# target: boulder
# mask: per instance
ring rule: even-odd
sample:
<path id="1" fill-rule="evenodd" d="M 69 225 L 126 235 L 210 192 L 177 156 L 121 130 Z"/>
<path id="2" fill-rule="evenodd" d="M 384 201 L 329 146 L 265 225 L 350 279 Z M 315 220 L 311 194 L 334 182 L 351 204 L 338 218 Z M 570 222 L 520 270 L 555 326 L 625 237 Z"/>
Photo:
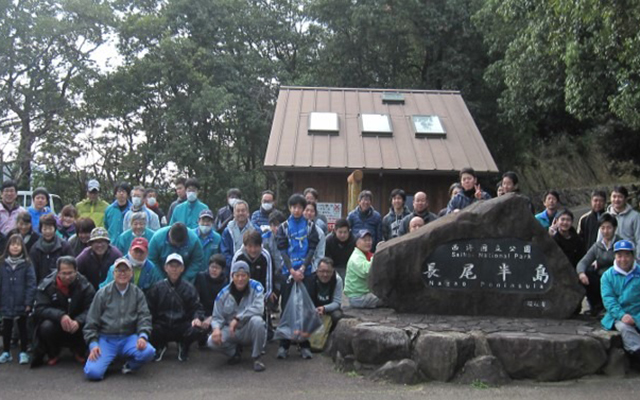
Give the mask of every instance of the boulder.
<path id="1" fill-rule="evenodd" d="M 453 378 L 458 370 L 470 359 L 474 357 L 475 341 L 473 337 L 466 334 L 455 332 L 436 332 L 422 331 L 416 340 L 413 349 L 412 357 L 418 365 L 418 368 L 424 373 L 427 378 L 440 381 L 448 381 Z"/>
<path id="2" fill-rule="evenodd" d="M 385 326 L 362 323 L 355 327 L 351 345 L 354 354 L 357 361 L 364 364 L 383 364 L 391 360 L 399 360 L 410 357 L 410 340 L 407 334 L 401 329 Z"/>
<path id="3" fill-rule="evenodd" d="M 609 350 L 608 357 L 606 364 L 603 369 L 603 373 L 607 376 L 612 377 L 624 377 L 628 371 L 630 366 L 629 358 L 626 353 L 622 348 L 613 348 Z"/>
<path id="4" fill-rule="evenodd" d="M 419 372 L 416 363 L 410 359 L 404 359 L 400 361 L 390 361 L 386 363 L 381 367 L 370 375 L 369 378 L 376 381 L 386 381 L 394 383 L 411 385 L 417 383 L 419 380 Z"/>
<path id="5" fill-rule="evenodd" d="M 488 385 L 497 386 L 503 385 L 509 383 L 511 380 L 509 376 L 500 362 L 495 356 L 485 355 L 471 359 L 466 363 L 456 379 L 456 383 L 467 384 L 471 384 L 475 382 L 481 382 Z"/>
<path id="6" fill-rule="evenodd" d="M 532 379 L 540 381 L 557 381 L 573 379 L 598 372 L 607 363 L 607 354 L 602 344 L 596 339 L 588 336 L 570 335 L 558 335 L 515 333 L 502 332 L 487 335 L 488 342 L 495 357 L 499 359 L 510 377 L 514 379 Z"/>
<path id="7" fill-rule="evenodd" d="M 355 326 L 363 322 L 354 318 L 344 318 L 339 321 L 330 337 L 326 352 L 330 356 L 335 359 L 337 353 L 340 353 L 343 357 L 349 355 L 353 354 L 353 349 L 351 345 L 351 342 L 355 334 Z"/>
<path id="8" fill-rule="evenodd" d="M 397 312 L 452 315 L 488 315 L 563 319 L 571 316 L 585 295 L 574 269 L 558 246 L 531 213 L 527 199 L 514 193 L 490 200 L 478 202 L 457 213 L 445 216 L 409 234 L 388 241 L 378 246 L 369 275 L 369 288 Z"/>

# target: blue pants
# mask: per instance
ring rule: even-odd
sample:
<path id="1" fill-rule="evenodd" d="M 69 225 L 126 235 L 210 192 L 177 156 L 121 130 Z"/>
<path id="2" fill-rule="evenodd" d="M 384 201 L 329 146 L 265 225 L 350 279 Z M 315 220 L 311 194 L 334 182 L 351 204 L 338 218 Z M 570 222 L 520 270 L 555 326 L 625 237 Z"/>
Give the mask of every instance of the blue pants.
<path id="1" fill-rule="evenodd" d="M 129 336 L 118 336 L 104 335 L 99 337 L 98 345 L 101 351 L 100 357 L 94 361 L 87 360 L 84 370 L 86 377 L 90 380 L 102 380 L 107 369 L 117 356 L 126 357 L 129 367 L 133 370 L 137 370 L 144 364 L 149 362 L 154 358 L 155 350 L 151 344 L 147 343 L 145 350 L 140 351 L 136 348 L 138 335 L 134 334 Z"/>

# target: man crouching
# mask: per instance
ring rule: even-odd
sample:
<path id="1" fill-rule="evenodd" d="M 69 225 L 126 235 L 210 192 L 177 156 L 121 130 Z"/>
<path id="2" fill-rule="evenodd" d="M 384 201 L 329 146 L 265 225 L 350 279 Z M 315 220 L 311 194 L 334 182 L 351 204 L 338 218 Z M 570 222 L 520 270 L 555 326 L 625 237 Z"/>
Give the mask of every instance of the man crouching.
<path id="1" fill-rule="evenodd" d="M 128 358 L 122 369 L 122 373 L 126 374 L 136 370 L 154 358 L 155 350 L 148 342 L 149 335 L 152 327 L 150 314 L 145 297 L 141 289 L 130 283 L 133 273 L 133 269 L 129 259 L 121 258 L 114 263 L 114 281 L 100 289 L 96 294 L 89 310 L 86 324 L 83 330 L 85 341 L 89 344 L 90 352 L 84 371 L 87 378 L 91 380 L 102 380 L 107 369 L 116 357 L 121 356 Z"/>
<path id="2" fill-rule="evenodd" d="M 265 367 L 260 358 L 265 344 L 267 331 L 265 323 L 262 317 L 264 309 L 264 288 L 259 282 L 250 279 L 250 270 L 248 264 L 243 261 L 236 261 L 231 268 L 231 283 L 221 290 L 215 301 L 211 325 L 214 330 L 207 343 L 212 349 L 221 351 L 229 357 L 228 364 L 238 364 L 241 359 L 242 345 L 252 345 L 252 357 L 254 361 L 254 371 L 259 372 L 264 371 Z"/>

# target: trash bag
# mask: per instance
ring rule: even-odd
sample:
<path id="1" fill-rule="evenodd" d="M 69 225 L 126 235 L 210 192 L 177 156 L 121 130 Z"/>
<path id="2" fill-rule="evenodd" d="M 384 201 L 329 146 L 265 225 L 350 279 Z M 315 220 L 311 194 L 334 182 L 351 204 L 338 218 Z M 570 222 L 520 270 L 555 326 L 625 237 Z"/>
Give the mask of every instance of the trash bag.
<path id="1" fill-rule="evenodd" d="M 304 285 L 300 282 L 294 282 L 291 291 L 289 298 L 280 318 L 280 322 L 274 336 L 275 340 L 286 339 L 296 342 L 303 342 L 309 339 L 314 332 L 322 325 L 322 321 L 317 313 L 316 309 Z"/>
<path id="2" fill-rule="evenodd" d="M 332 321 L 331 316 L 327 315 L 323 315 L 321 318 L 322 322 L 322 326 L 313 333 L 309 340 L 311 347 L 312 351 L 316 351 L 319 352 L 323 351 L 331 329 L 332 325 Z"/>

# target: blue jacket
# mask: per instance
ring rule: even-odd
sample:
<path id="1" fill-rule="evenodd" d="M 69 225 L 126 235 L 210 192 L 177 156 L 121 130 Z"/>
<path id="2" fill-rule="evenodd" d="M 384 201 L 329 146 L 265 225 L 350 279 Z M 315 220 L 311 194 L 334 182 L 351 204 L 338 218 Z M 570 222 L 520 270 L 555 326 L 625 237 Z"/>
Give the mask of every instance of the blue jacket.
<path id="1" fill-rule="evenodd" d="M 120 250 L 122 254 L 128 254 L 131 243 L 134 240 L 135 236 L 132 230 L 128 229 L 121 234 L 114 243 L 116 247 Z M 145 232 L 142 236 L 150 242 L 154 234 L 154 231 L 148 228 L 145 228 Z"/>
<path id="2" fill-rule="evenodd" d="M 152 262 L 147 259 L 143 265 L 142 264 L 140 275 L 138 279 L 137 286 L 144 291 L 148 290 L 153 284 L 165 278 L 163 276 Z M 114 265 L 111 265 L 109 269 L 108 273 L 104 282 L 100 283 L 99 288 L 102 288 L 108 284 L 114 281 Z M 128 253 L 125 257 L 130 260 L 131 258 Z M 134 276 L 132 276 L 131 281 L 134 285 Z"/>
<path id="3" fill-rule="evenodd" d="M 112 243 L 116 242 L 119 236 L 123 231 L 123 225 L 124 217 L 131 207 L 132 203 L 128 200 L 126 207 L 123 211 L 121 211 L 116 200 L 105 210 L 105 217 L 104 221 L 105 227 L 109 233 L 109 237 Z"/>
<path id="4" fill-rule="evenodd" d="M 356 234 L 359 230 L 366 229 L 372 233 L 373 244 L 372 251 L 374 253 L 377 243 L 383 240 L 382 227 L 382 218 L 379 212 L 378 212 L 371 206 L 366 212 L 362 212 L 359 206 L 358 206 L 349 213 L 347 218 L 350 224 L 352 231 Z"/>
<path id="5" fill-rule="evenodd" d="M 285 278 L 290 275 L 289 269 L 299 270 L 305 264 L 305 276 L 310 276 L 313 272 L 313 258 L 320 239 L 314 222 L 308 221 L 303 217 L 295 219 L 292 214 L 286 221 L 279 226 L 276 235 L 276 239 L 277 247 L 281 254 L 283 260 L 282 273 Z"/>
<path id="6" fill-rule="evenodd" d="M 475 191 L 474 189 L 465 193 L 464 191 L 460 192 L 449 201 L 447 208 L 447 214 L 451 213 L 455 210 L 462 210 L 472 204 L 480 200 L 488 200 L 492 197 L 486 192 L 482 191 L 481 199 L 477 199 L 475 196 Z"/>
<path id="7" fill-rule="evenodd" d="M 547 210 L 546 209 L 541 212 L 535 215 L 535 217 L 545 229 L 549 229 L 549 228 L 553 222 L 558 211 L 554 213 L 553 217 L 549 218 L 547 214 Z"/>
<path id="8" fill-rule="evenodd" d="M 202 246 L 196 234 L 191 230 L 187 230 L 188 234 L 187 243 L 180 247 L 176 247 L 169 242 L 168 234 L 171 226 L 167 226 L 156 231 L 150 242 L 148 258 L 164 276 L 164 266 L 166 258 L 173 253 L 177 253 L 182 256 L 185 266 L 185 270 L 183 278 L 193 284 L 197 272 L 205 268 L 201 266 L 205 263 Z"/>
<path id="9" fill-rule="evenodd" d="M 177 222 L 182 222 L 189 228 L 193 229 L 198 227 L 199 213 L 210 208 L 207 205 L 198 200 L 192 202 L 186 201 L 176 206 L 172 214 L 171 219 L 169 225 L 172 225 Z"/>
<path id="10" fill-rule="evenodd" d="M 5 260 L 0 267 L 0 312 L 3 318 L 11 318 L 27 315 L 26 306 L 33 307 L 36 288 L 36 277 L 34 268 L 28 261 L 24 260 L 13 269 Z"/>
<path id="11" fill-rule="evenodd" d="M 635 264 L 633 270 L 626 276 L 619 273 L 614 267 L 610 268 L 602 275 L 601 282 L 601 293 L 606 313 L 601 322 L 604 328 L 609 330 L 613 329 L 615 322 L 621 320 L 625 313 L 631 315 L 636 323 L 636 329 L 640 328 L 640 265 Z"/>
<path id="12" fill-rule="evenodd" d="M 203 261 L 200 272 L 208 269 L 209 260 L 212 255 L 220 253 L 221 235 L 217 233 L 213 228 L 207 237 L 199 236 L 199 230 L 200 229 L 196 228 L 192 230 L 197 236 L 202 246 L 204 263 Z"/>
<path id="13" fill-rule="evenodd" d="M 36 210 L 33 206 L 31 206 L 27 208 L 27 210 L 30 214 L 32 219 L 32 229 L 37 232 L 39 232 L 39 220 L 41 216 L 46 215 L 52 213 L 51 209 L 49 207 L 45 207 L 41 210 L 40 211 Z"/>

